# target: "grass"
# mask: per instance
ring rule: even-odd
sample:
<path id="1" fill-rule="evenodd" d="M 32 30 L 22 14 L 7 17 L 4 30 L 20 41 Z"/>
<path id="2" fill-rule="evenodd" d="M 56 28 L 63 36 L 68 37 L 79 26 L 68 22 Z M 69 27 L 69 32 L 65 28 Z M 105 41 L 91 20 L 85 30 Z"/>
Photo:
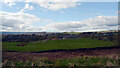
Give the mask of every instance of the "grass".
<path id="1" fill-rule="evenodd" d="M 21 42 L 4 42 L 2 43 L 3 49 L 4 50 L 14 51 L 25 52 L 30 52 L 37 51 L 35 52 L 40 51 L 48 50 L 61 49 L 74 49 L 83 48 L 87 48 L 102 47 L 106 47 L 113 46 L 113 43 L 109 41 L 97 40 L 90 39 L 86 38 L 81 38 L 77 39 L 72 39 L 58 40 L 51 40 L 44 42 L 38 42 L 34 43 L 30 42 L 25 46 L 15 46 Z"/>
<path id="2" fill-rule="evenodd" d="M 10 60 L 3 62 L 3 66 L 65 66 L 69 67 L 82 66 L 119 66 L 119 62 L 116 60 L 112 58 L 102 57 L 98 56 L 100 57 L 96 57 L 85 56 L 81 58 L 76 58 L 66 59 L 52 60 L 45 59 L 30 61 L 32 60 L 25 61 L 27 62 L 24 62 L 20 61 L 22 62 L 18 61 L 17 62 L 15 61 L 8 61 Z M 85 58 L 87 57 L 87 59 Z"/>

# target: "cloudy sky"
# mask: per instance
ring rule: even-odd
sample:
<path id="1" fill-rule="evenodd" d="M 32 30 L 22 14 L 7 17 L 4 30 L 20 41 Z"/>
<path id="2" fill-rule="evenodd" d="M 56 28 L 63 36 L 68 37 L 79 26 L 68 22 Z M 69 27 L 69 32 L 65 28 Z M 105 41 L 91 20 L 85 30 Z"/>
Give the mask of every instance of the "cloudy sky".
<path id="1" fill-rule="evenodd" d="M 117 30 L 118 28 L 118 2 L 79 2 L 79 0 L 72 0 L 71 2 L 67 0 L 66 1 L 62 0 L 50 0 L 52 1 L 44 0 L 36 0 L 38 1 L 31 0 L 27 0 L 24 2 L 15 2 L 15 0 L 5 0 L 2 2 L 0 2 L 1 6 L 0 7 L 0 22 L 2 22 L 2 25 L 0 25 L 0 31 L 18 32 L 40 32 L 44 31 L 51 32 L 69 32 L 73 31 L 76 32 L 93 31 L 100 31 L 113 30 Z"/>

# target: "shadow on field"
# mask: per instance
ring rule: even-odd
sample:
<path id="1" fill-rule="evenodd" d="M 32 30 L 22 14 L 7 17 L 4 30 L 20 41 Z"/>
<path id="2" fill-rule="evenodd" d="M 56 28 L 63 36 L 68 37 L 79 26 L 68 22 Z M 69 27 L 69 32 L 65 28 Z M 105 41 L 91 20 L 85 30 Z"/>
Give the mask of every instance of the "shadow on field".
<path id="1" fill-rule="evenodd" d="M 67 51 L 72 51 L 70 52 L 75 51 L 82 51 L 95 50 L 104 50 L 115 49 L 120 48 L 120 46 L 113 46 L 109 47 L 102 47 L 90 48 L 85 48 L 73 49 L 61 49 L 49 50 L 42 51 L 32 52 L 28 52 L 31 53 L 39 53 L 50 52 L 54 52 Z M 7 52 L 19 52 L 17 51 L 8 51 L 7 49 Z M 27 52 L 22 52 L 25 53 Z"/>

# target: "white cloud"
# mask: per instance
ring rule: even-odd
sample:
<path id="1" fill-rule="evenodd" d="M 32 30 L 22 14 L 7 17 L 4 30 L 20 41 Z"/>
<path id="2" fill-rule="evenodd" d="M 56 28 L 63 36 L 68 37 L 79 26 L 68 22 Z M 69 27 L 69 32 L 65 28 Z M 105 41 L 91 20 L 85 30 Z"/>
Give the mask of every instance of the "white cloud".
<path id="1" fill-rule="evenodd" d="M 117 30 L 118 28 L 118 17 L 116 16 L 98 16 L 94 18 L 91 18 L 80 21 L 75 21 L 61 22 L 55 23 L 57 22 L 51 23 L 50 22 L 50 20 L 47 20 L 41 19 L 33 15 L 25 13 L 12 13 L 4 12 L 0 12 L 0 22 L 2 22 L 2 26 L 0 26 L 3 29 L 1 30 L 0 31 L 16 31 L 20 32 L 20 31 L 24 32 L 25 31 L 33 31 L 31 32 L 38 31 L 46 31 L 57 32 L 61 32 L 68 31 L 66 32 L 75 31 L 79 32 L 88 31 L 99 31 L 103 30 L 101 31 L 108 30 Z M 45 25 L 47 26 L 42 26 L 41 27 L 40 22 L 45 23 L 45 22 L 49 22 L 49 24 Z M 35 26 L 31 24 L 40 24 L 37 26 Z"/>
<path id="2" fill-rule="evenodd" d="M 30 4 L 25 4 L 25 7 L 24 8 L 20 10 L 20 12 L 24 12 L 26 9 L 31 10 L 35 9 L 33 8 L 35 7 L 28 5 Z"/>
<path id="3" fill-rule="evenodd" d="M 17 4 L 13 2 L 9 2 L 8 5 L 8 6 L 13 7 L 11 6 L 15 5 Z"/>
<path id="4" fill-rule="evenodd" d="M 0 11 L 0 15 L 1 13 L 0 17 L 8 19 L 18 20 L 22 22 L 30 23 L 35 21 L 39 21 L 40 19 L 33 15 L 25 13 L 18 13 L 20 12 L 16 13 L 12 13 L 4 12 Z"/>
<path id="5" fill-rule="evenodd" d="M 24 2 L 27 2 L 25 3 L 32 2 L 39 5 L 40 6 L 46 9 L 56 11 L 57 10 L 64 9 L 77 6 L 78 5 L 80 5 L 80 3 L 76 3 L 82 0 L 28 0 Z"/>
<path id="6" fill-rule="evenodd" d="M 0 0 L 0 2 L 3 2 L 9 6 L 15 5 L 15 2 L 28 2 L 26 3 L 31 2 L 32 2 L 40 5 L 41 7 L 52 10 L 59 10 L 63 8 L 65 8 L 72 7 L 77 5 L 81 5 L 82 4 L 76 2 L 119 2 L 119 0 L 108 0 L 110 1 L 106 0 Z M 67 4 L 65 3 L 69 3 L 69 4 Z M 70 4 L 70 3 L 74 3 L 72 4 Z M 52 3 L 54 4 L 49 4 Z M 43 5 L 43 3 L 44 3 L 44 4 Z M 45 3 L 46 3 L 46 4 L 45 5 Z M 60 5 L 60 3 L 61 3 L 61 4 Z M 51 7 L 51 5 L 52 5 L 52 6 Z M 62 5 L 62 6 L 61 7 L 61 5 Z"/>
<path id="7" fill-rule="evenodd" d="M 1 2 L 3 2 L 9 6 L 12 7 L 14 5 L 16 5 L 15 0 L 4 0 Z"/>
<path id="8" fill-rule="evenodd" d="M 117 16 L 97 16 L 99 17 L 91 18 L 81 21 L 72 21 L 68 22 L 54 23 L 49 24 L 46 26 L 46 30 L 49 31 L 53 31 L 53 32 L 57 31 L 62 32 L 67 31 L 71 32 L 69 31 L 76 31 L 80 32 L 87 31 L 99 31 L 104 30 L 102 31 L 107 30 L 117 30 L 118 28 L 118 21 Z"/>
<path id="9" fill-rule="evenodd" d="M 22 13 L 12 13 L 4 12 L 0 11 L 0 22 L 2 22 L 2 25 L 0 27 L 2 27 L 2 30 L 0 30 L 1 31 L 19 31 L 17 32 L 22 31 L 22 32 L 27 31 L 35 31 L 40 30 L 38 31 L 42 30 L 42 27 L 36 27 L 31 25 L 29 25 L 33 23 L 43 21 L 41 19 L 36 17 L 36 16 L 30 14 Z"/>
<path id="10" fill-rule="evenodd" d="M 28 5 L 30 4 L 25 4 L 24 10 L 25 9 L 29 9 L 30 10 L 34 9 L 33 6 Z"/>
<path id="11" fill-rule="evenodd" d="M 16 0 L 18 1 L 14 0 L 4 0 L 2 1 L 10 6 L 15 5 L 15 2 L 26 2 L 27 3 L 31 2 L 37 4 L 42 7 L 46 9 L 55 11 L 68 8 L 74 7 L 78 5 L 81 5 L 80 1 L 81 2 L 105 2 L 103 1 L 108 2 L 110 1 L 100 0 L 86 0 L 88 1 L 84 0 Z M 112 2 L 117 1 L 119 0 L 111 0 Z M 33 7 L 29 7 L 29 9 L 31 8 Z M 22 9 L 21 11 L 23 11 Z"/>
<path id="12" fill-rule="evenodd" d="M 25 0 L 27 1 L 21 0 L 16 0 L 18 1 L 14 0 L 4 0 L 1 2 L 3 2 L 8 5 L 11 6 L 17 4 L 14 2 L 24 2 L 28 3 L 31 2 L 37 4 L 42 7 L 49 10 L 54 10 L 54 11 L 67 8 L 74 7 L 77 5 L 80 5 L 80 3 L 76 3 L 82 1 L 80 0 Z M 29 7 L 25 9 L 32 9 L 32 6 L 29 6 L 27 3 L 26 7 L 27 6 Z"/>
<path id="13" fill-rule="evenodd" d="M 74 1 L 73 3 L 39 3 L 40 6 L 47 9 L 55 11 L 58 10 L 67 8 L 71 7 L 75 7 L 77 5 Z"/>

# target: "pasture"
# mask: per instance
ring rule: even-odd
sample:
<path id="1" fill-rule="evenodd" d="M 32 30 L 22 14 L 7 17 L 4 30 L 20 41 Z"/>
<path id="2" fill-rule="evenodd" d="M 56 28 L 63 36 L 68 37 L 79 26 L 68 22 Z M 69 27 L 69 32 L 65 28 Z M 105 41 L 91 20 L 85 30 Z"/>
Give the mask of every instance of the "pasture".
<path id="1" fill-rule="evenodd" d="M 4 50 L 12 51 L 25 52 L 35 52 L 49 50 L 64 49 L 73 49 L 84 48 L 88 48 L 103 47 L 107 47 L 115 45 L 112 43 L 113 42 L 100 40 L 85 38 L 79 38 L 77 39 L 71 39 L 57 40 L 49 40 L 45 42 L 40 41 L 35 43 L 31 42 L 29 42 L 24 46 L 17 46 L 15 45 L 22 43 L 20 42 L 2 42 L 3 51 Z"/>

